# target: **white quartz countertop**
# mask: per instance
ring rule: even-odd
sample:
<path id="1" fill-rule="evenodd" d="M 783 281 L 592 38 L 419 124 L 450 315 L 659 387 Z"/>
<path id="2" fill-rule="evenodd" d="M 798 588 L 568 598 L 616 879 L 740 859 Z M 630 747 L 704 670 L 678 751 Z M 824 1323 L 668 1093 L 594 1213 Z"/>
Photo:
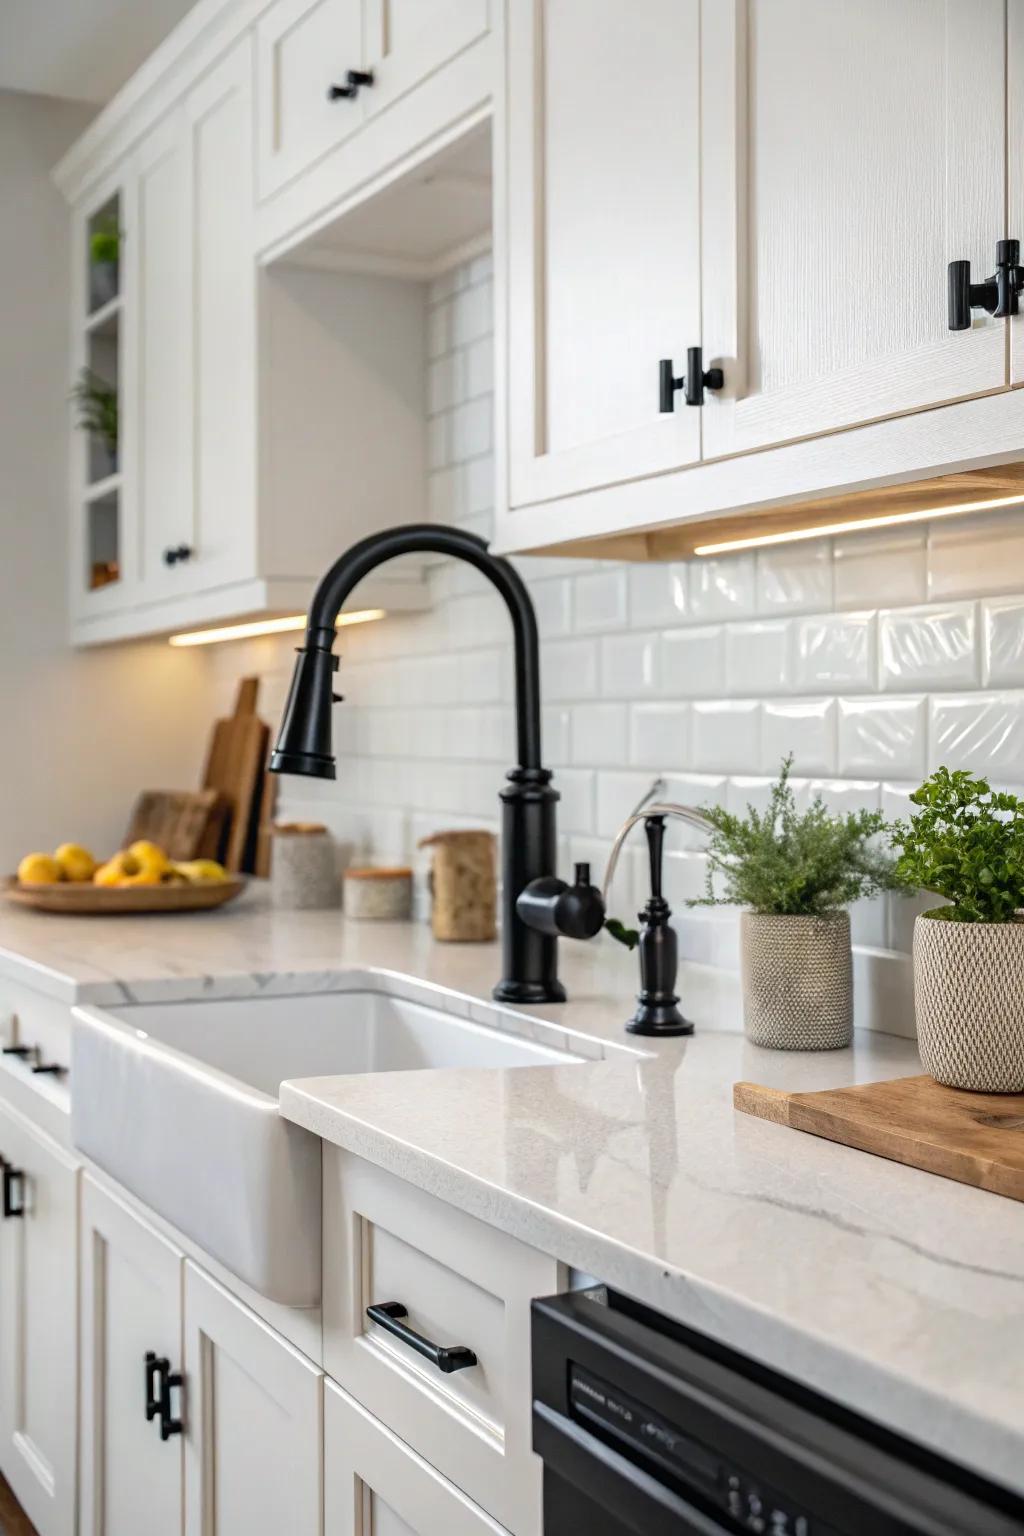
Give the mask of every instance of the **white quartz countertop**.
<path id="1" fill-rule="evenodd" d="M 914 1043 L 892 1035 L 860 1033 L 851 1050 L 815 1055 L 768 1052 L 744 1041 L 737 978 L 698 967 L 683 967 L 679 990 L 698 1031 L 690 1040 L 650 1043 L 623 1034 L 635 985 L 636 957 L 605 940 L 595 946 L 562 945 L 569 1004 L 517 1012 L 510 1027 L 527 1029 L 526 1015 L 547 1018 L 589 1038 L 586 1063 L 497 1070 L 448 1070 L 310 1079 L 282 1085 L 285 1116 L 481 1218 L 1018 1491 L 1024 1492 L 1024 1206 L 734 1112 L 731 1085 L 740 1078 L 790 1088 L 828 1087 L 919 1072 Z M 210 914 L 169 918 L 74 919 L 9 910 L 0 913 L 0 974 L 73 1004 L 339 991 L 369 977 L 454 1011 L 494 1021 L 487 998 L 500 966 L 496 946 L 442 946 L 421 925 L 345 923 L 337 913 L 274 913 L 256 888 L 232 906 Z"/>

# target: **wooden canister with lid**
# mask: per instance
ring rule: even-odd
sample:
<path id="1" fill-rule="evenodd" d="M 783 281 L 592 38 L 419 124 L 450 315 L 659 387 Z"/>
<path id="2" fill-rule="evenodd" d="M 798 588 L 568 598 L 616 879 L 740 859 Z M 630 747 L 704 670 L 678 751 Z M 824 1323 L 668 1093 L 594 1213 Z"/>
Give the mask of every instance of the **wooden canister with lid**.
<path id="1" fill-rule="evenodd" d="M 496 904 L 495 837 L 491 832 L 480 830 L 454 830 L 438 832 L 422 840 L 419 846 L 433 848 L 431 881 L 433 934 L 438 940 L 456 942 L 486 942 L 496 937 Z"/>

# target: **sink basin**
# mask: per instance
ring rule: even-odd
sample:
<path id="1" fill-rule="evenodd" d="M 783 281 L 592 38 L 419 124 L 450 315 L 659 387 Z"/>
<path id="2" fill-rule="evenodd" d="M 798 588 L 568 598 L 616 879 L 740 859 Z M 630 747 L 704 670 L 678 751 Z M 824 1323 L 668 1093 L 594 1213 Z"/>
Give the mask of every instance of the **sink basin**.
<path id="1" fill-rule="evenodd" d="M 75 1008 L 72 1042 L 72 1139 L 82 1152 L 260 1294 L 289 1305 L 307 1307 L 319 1304 L 321 1280 L 321 1150 L 319 1138 L 281 1118 L 277 1099 L 282 1080 L 313 1076 L 453 1067 L 511 1067 L 584 1060 L 583 1056 L 558 1047 L 573 1038 L 547 1025 L 553 1046 L 469 1021 L 448 1012 L 379 991 L 361 990 L 310 995 L 142 1004 L 109 1009 Z"/>

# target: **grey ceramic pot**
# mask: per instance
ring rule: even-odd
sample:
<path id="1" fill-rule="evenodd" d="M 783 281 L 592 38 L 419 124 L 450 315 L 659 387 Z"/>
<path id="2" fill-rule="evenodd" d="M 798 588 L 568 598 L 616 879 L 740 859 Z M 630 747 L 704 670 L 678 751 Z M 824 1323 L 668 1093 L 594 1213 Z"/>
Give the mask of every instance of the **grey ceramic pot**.
<path id="1" fill-rule="evenodd" d="M 952 1087 L 992 1093 L 1024 1093 L 1024 923 L 966 923 L 938 920 L 922 914 L 915 921 L 913 949 L 916 1019 L 919 1051 L 924 1068 L 939 1082 Z"/>
<path id="2" fill-rule="evenodd" d="M 780 916 L 743 912 L 741 916 L 741 967 L 746 1035 L 756 1045 L 783 1050 L 831 1050 L 850 1045 L 853 1028 L 853 981 L 849 915 L 843 911 L 820 916 Z"/>

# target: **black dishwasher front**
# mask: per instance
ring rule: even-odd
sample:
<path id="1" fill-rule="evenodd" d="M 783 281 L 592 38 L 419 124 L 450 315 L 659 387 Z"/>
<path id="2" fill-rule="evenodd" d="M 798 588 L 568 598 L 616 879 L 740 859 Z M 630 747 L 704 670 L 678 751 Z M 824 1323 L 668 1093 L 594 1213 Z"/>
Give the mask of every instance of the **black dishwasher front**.
<path id="1" fill-rule="evenodd" d="M 533 1447 L 544 1463 L 544 1534 L 554 1536 L 710 1536 L 755 1532 L 768 1536 L 1023 1536 L 1024 1501 L 785 1378 L 601 1286 L 533 1303 Z"/>

